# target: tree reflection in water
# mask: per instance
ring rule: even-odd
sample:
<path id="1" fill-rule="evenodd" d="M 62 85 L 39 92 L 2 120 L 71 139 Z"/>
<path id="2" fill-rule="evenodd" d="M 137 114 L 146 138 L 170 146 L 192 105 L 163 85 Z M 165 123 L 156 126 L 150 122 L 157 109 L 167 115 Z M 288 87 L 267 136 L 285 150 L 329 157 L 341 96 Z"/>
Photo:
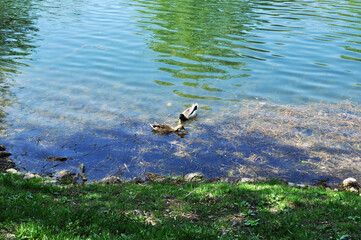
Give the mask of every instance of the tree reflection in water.
<path id="1" fill-rule="evenodd" d="M 257 20 L 248 1 L 198 1 L 155 0 L 150 2 L 138 1 L 143 8 L 140 12 L 143 16 L 138 25 L 152 33 L 148 43 L 149 48 L 158 53 L 156 61 L 164 64 L 158 69 L 172 74 L 172 81 L 183 81 L 183 89 L 173 89 L 174 93 L 181 97 L 200 99 L 223 100 L 234 101 L 238 99 L 223 99 L 220 94 L 224 89 L 216 86 L 219 80 L 229 80 L 230 86 L 232 83 L 231 79 L 238 79 L 250 76 L 251 72 L 247 67 L 247 62 L 245 61 L 247 45 L 246 38 L 250 36 L 249 32 L 257 25 Z M 197 91 L 193 93 L 185 93 L 184 89 Z M 169 85 L 174 83 L 164 83 Z"/>
<path id="2" fill-rule="evenodd" d="M 5 124 L 4 119 L 6 112 L 6 107 L 13 103 L 15 98 L 11 91 L 11 86 L 14 82 L 14 78 L 17 74 L 21 74 L 20 69 L 27 65 L 24 60 L 29 59 L 29 55 L 33 52 L 36 47 L 34 44 L 34 39 L 35 35 L 38 30 L 35 24 L 37 17 L 33 10 L 33 0 L 1 0 L 0 3 L 0 124 L 1 122 L 0 129 L 3 129 Z"/>

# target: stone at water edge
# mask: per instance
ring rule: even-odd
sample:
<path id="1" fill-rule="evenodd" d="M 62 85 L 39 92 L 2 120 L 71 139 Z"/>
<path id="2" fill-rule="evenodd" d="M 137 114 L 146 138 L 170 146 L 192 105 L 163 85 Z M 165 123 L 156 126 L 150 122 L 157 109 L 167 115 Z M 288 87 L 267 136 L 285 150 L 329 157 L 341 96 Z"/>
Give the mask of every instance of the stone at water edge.
<path id="1" fill-rule="evenodd" d="M 168 178 L 168 176 L 159 174 L 151 173 L 147 173 L 146 176 L 146 181 L 153 182 L 158 182 L 163 181 Z"/>
<path id="2" fill-rule="evenodd" d="M 190 182 L 194 182 L 203 181 L 205 177 L 204 176 L 202 173 L 196 172 L 194 173 L 190 173 L 184 176 L 184 180 Z"/>
<path id="3" fill-rule="evenodd" d="M 5 158 L 11 156 L 12 154 L 8 152 L 2 151 L 0 151 L 0 158 Z"/>
<path id="4" fill-rule="evenodd" d="M 39 178 L 41 178 L 43 177 L 38 174 L 31 173 L 27 173 L 25 174 L 23 179 Z"/>
<path id="5" fill-rule="evenodd" d="M 60 183 L 55 179 L 48 179 L 50 180 L 46 180 L 45 179 L 44 184 L 52 184 L 56 185 Z"/>
<path id="6" fill-rule="evenodd" d="M 99 183 L 110 184 L 118 184 L 122 183 L 122 181 L 119 177 L 113 176 L 108 176 L 104 178 L 99 181 Z"/>
<path id="7" fill-rule="evenodd" d="M 17 174 L 18 172 L 16 169 L 12 168 L 8 169 L 7 168 L 6 172 L 9 173 Z"/>
<path id="8" fill-rule="evenodd" d="M 57 173 L 60 177 L 64 177 L 70 175 L 74 175 L 76 174 L 69 172 L 71 171 L 66 170 L 62 170 Z"/>
<path id="9" fill-rule="evenodd" d="M 356 193 L 358 193 L 358 190 L 356 188 L 352 187 L 348 190 L 348 191 Z"/>
<path id="10" fill-rule="evenodd" d="M 14 162 L 8 158 L 0 158 L 0 172 L 4 172 L 8 169 L 13 168 L 16 166 Z"/>
<path id="11" fill-rule="evenodd" d="M 47 160 L 50 161 L 58 161 L 63 162 L 68 160 L 68 158 L 66 157 L 58 157 L 50 156 L 52 157 L 48 157 Z"/>
<path id="12" fill-rule="evenodd" d="M 144 183 L 144 180 L 140 177 L 134 177 L 133 179 L 128 182 L 137 184 Z"/>
<path id="13" fill-rule="evenodd" d="M 71 183 L 76 183 L 78 178 L 78 175 L 67 170 L 62 170 L 60 171 L 55 174 L 55 178 L 61 182 L 59 183 L 65 183 L 63 182 L 69 181 Z"/>
<path id="14" fill-rule="evenodd" d="M 0 151 L 6 151 L 6 147 L 4 145 L 0 145 Z"/>
<path id="15" fill-rule="evenodd" d="M 354 188 L 359 188 L 360 186 L 356 179 L 352 178 L 348 178 L 346 179 L 342 182 L 342 186 L 347 188 L 356 187 Z"/>

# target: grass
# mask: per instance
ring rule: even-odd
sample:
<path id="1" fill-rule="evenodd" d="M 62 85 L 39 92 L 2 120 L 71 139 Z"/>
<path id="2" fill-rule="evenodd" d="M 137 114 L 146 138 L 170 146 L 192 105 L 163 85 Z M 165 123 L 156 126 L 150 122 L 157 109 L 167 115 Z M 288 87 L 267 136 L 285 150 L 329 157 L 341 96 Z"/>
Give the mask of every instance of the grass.
<path id="1" fill-rule="evenodd" d="M 42 179 L 23 179 L 18 174 L 0 175 L 0 239 L 11 236 L 17 239 L 360 239 L 361 225 L 361 196 L 348 192 L 338 192 L 317 188 L 300 189 L 291 187 L 275 180 L 265 183 L 231 185 L 223 183 L 186 183 L 175 180 L 166 180 L 160 183 L 149 183 L 143 184 L 125 183 L 118 185 L 91 184 L 82 186 L 66 186 L 44 185 Z"/>

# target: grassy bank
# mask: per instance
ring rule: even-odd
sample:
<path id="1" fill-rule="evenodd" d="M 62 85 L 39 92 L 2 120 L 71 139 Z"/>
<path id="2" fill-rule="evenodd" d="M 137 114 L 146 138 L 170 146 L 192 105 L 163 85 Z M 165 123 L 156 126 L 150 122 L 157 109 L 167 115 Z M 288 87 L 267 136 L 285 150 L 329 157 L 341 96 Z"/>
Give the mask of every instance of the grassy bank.
<path id="1" fill-rule="evenodd" d="M 223 183 L 185 183 L 178 180 L 167 180 L 161 183 L 125 183 L 118 185 L 91 184 L 82 186 L 66 186 L 44 185 L 42 179 L 23 179 L 18 175 L 0 175 L 0 238 L 31 239 L 238 239 L 360 239 L 361 227 L 361 196 L 355 193 L 330 191 L 322 188 L 294 188 L 275 180 L 265 183 L 245 183 L 237 185 L 231 185 Z"/>

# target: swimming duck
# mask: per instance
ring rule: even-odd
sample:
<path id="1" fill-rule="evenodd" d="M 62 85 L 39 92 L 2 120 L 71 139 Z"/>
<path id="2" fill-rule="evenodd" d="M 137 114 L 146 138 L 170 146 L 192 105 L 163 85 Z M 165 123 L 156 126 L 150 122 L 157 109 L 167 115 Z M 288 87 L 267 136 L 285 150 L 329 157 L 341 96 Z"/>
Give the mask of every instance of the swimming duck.
<path id="1" fill-rule="evenodd" d="M 181 124 L 175 127 L 170 126 L 172 125 L 166 124 L 160 124 L 155 123 L 150 125 L 153 129 L 153 131 L 158 133 L 167 134 L 174 132 L 180 132 L 182 130 L 186 132 L 186 131 L 183 125 Z"/>
<path id="2" fill-rule="evenodd" d="M 192 104 L 192 106 L 188 108 L 180 114 L 179 118 L 181 123 L 182 122 L 183 122 L 193 118 L 197 115 L 198 105 L 198 103 L 194 103 L 196 104 Z"/>

